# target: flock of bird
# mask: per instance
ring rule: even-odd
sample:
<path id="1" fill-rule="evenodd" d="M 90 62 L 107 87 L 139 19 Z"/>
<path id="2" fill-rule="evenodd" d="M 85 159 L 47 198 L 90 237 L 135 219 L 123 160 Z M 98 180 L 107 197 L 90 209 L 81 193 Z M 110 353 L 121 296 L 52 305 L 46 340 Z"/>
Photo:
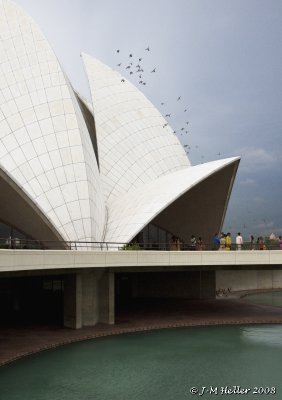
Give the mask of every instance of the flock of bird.
<path id="1" fill-rule="evenodd" d="M 139 85 L 146 86 L 150 82 L 150 78 L 157 73 L 158 69 L 156 66 L 147 69 L 145 66 L 147 58 L 151 51 L 150 46 L 147 46 L 144 50 L 142 55 L 135 57 L 131 51 L 126 54 L 122 54 L 125 53 L 119 49 L 116 50 L 116 54 L 119 58 L 116 65 L 123 76 L 127 76 L 137 84 Z M 178 136 L 183 145 L 186 154 L 188 155 L 192 149 L 191 145 L 188 144 L 188 136 L 191 132 L 188 130 L 189 122 L 187 119 L 188 106 L 183 101 L 182 95 L 179 95 L 174 101 L 174 113 L 168 111 L 162 112 L 163 115 L 167 122 L 169 119 L 172 123 L 165 122 L 162 127 L 165 128 L 169 125 L 176 125 L 176 121 L 180 122 L 180 126 L 172 132 Z M 161 110 L 166 109 L 167 105 L 166 101 L 160 101 Z M 199 150 L 199 145 L 194 145 L 193 150 Z M 122 77 L 121 80 L 122 84 L 126 82 L 126 78 Z M 204 163 L 204 155 L 201 155 L 201 163 Z M 221 152 L 216 155 L 221 157 Z"/>
<path id="2" fill-rule="evenodd" d="M 147 86 L 152 76 L 156 75 L 159 69 L 155 66 L 150 68 L 146 67 L 149 55 L 151 51 L 150 45 L 144 49 L 142 56 L 135 57 L 131 51 L 126 54 L 122 54 L 125 53 L 119 49 L 116 50 L 116 55 L 120 58 L 116 65 L 123 76 L 127 76 L 137 84 L 141 86 Z M 169 125 L 176 125 L 176 121 L 180 121 L 181 125 L 172 132 L 178 136 L 183 145 L 185 151 L 187 155 L 192 151 L 192 146 L 188 143 L 188 139 L 190 131 L 188 130 L 189 122 L 187 118 L 187 114 L 189 107 L 184 104 L 182 95 L 178 95 L 173 102 L 173 107 L 174 111 L 173 113 L 167 110 L 168 106 L 171 102 L 160 101 L 160 111 L 165 110 L 162 113 L 166 121 L 172 121 L 172 123 L 165 122 L 162 127 L 165 128 Z M 193 152 L 199 150 L 199 145 L 193 145 Z M 217 158 L 221 158 L 222 156 L 221 151 L 216 154 Z M 204 161 L 204 155 L 200 155 L 202 164 Z M 126 78 L 121 78 L 122 83 L 126 82 Z M 245 224 L 242 227 L 244 231 L 247 227 Z"/>
<path id="3" fill-rule="evenodd" d="M 117 66 L 120 70 L 123 76 L 128 75 L 131 79 L 136 78 L 138 84 L 143 86 L 147 85 L 149 79 L 149 75 L 157 73 L 157 67 L 155 67 L 148 69 L 145 68 L 144 61 L 147 55 L 151 50 L 149 46 L 144 49 L 144 55 L 138 57 L 134 57 L 132 52 L 130 53 L 117 63 Z M 189 123 L 185 114 L 185 118 L 177 118 L 181 120 L 185 119 L 187 121 L 182 122 L 182 126 L 172 132 L 176 135 L 183 136 L 183 139 L 185 139 L 189 133 L 188 127 Z M 187 113 L 189 107 L 185 106 L 183 108 L 182 97 L 180 94 L 175 101 L 179 107 L 177 108 L 182 108 L 183 113 Z M 173 113 L 168 111 L 167 111 L 162 113 L 166 120 L 173 118 Z M 191 146 L 186 143 L 185 142 L 184 147 L 185 152 L 188 154 Z M 165 108 L 166 104 L 163 100 L 160 103 L 161 108 Z M 120 49 L 117 49 L 116 52 L 118 56 L 122 56 L 122 53 Z M 170 124 L 167 122 L 163 124 L 163 128 L 165 128 Z M 127 80 L 125 78 L 121 78 L 121 82 L 123 83 Z M 196 145 L 195 148 L 199 148 Z"/>
<path id="4" fill-rule="evenodd" d="M 133 63 L 133 55 L 131 52 L 128 57 L 130 59 L 125 62 L 120 62 L 116 65 L 121 68 L 124 67 L 124 68 L 129 74 L 130 75 L 138 75 L 138 81 L 139 85 L 145 85 L 147 84 L 143 77 L 144 70 L 142 65 L 143 57 L 138 57 L 138 60 Z M 156 67 L 151 70 L 151 74 L 156 72 Z M 144 50 L 149 52 L 150 50 L 149 46 Z M 120 49 L 116 50 L 117 53 L 120 54 Z M 124 77 L 123 79 L 122 77 L 121 82 L 125 82 L 125 81 Z"/>

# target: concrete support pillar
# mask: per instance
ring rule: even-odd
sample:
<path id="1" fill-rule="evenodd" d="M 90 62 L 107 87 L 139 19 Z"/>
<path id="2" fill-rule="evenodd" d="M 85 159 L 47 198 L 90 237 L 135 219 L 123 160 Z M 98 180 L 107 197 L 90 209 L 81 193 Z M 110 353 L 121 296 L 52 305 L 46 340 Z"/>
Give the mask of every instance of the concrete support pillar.
<path id="1" fill-rule="evenodd" d="M 72 274 L 70 275 L 66 275 L 64 279 L 64 326 L 70 328 L 77 329 L 82 327 L 82 283 L 81 274 Z"/>
<path id="2" fill-rule="evenodd" d="M 114 324 L 115 320 L 115 288 L 114 273 L 110 272 L 105 272 L 102 276 L 99 282 L 99 322 L 109 324 Z"/>
<path id="3" fill-rule="evenodd" d="M 115 309 L 114 274 L 104 270 L 89 270 L 65 276 L 64 281 L 64 326 L 69 328 L 78 329 L 84 326 L 93 326 L 100 322 L 108 324 L 114 324 Z"/>
<path id="4" fill-rule="evenodd" d="M 98 285 L 100 276 L 93 271 L 86 271 L 82 273 L 82 326 L 93 326 L 97 323 L 99 318 L 98 293 Z"/>

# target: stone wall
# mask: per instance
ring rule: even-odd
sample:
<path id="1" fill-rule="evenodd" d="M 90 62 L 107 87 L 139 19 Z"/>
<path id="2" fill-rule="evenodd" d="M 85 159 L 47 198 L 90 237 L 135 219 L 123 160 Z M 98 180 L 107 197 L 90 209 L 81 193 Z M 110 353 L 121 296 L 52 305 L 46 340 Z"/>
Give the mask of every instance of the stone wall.
<path id="1" fill-rule="evenodd" d="M 225 270 L 216 271 L 216 289 L 225 289 L 231 287 L 233 291 L 249 290 L 266 289 L 273 289 L 282 288 L 282 271 L 278 270 L 248 270 L 244 271 L 240 270 L 235 271 Z"/>

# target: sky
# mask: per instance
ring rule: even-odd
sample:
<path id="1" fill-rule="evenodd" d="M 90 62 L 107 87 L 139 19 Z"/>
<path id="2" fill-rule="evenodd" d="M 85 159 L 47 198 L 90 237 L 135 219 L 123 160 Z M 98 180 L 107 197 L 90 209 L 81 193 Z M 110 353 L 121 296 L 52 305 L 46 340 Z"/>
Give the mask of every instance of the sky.
<path id="1" fill-rule="evenodd" d="M 188 157 L 193 165 L 231 156 L 240 156 L 241 160 L 228 207 L 223 230 L 231 232 L 234 238 L 239 230 L 247 241 L 251 234 L 267 236 L 273 232 L 277 235 L 282 235 L 282 29 L 282 0 L 77 0 L 17 0 L 17 4 L 23 7 L 35 20 L 47 38 L 75 89 L 90 100 L 89 89 L 80 56 L 80 52 L 85 52 L 116 69 L 130 79 L 164 115 L 171 114 L 167 119 L 188 152 Z M 140 57 L 143 71 L 141 80 L 134 69 L 125 69 L 132 61 L 136 65 Z"/>

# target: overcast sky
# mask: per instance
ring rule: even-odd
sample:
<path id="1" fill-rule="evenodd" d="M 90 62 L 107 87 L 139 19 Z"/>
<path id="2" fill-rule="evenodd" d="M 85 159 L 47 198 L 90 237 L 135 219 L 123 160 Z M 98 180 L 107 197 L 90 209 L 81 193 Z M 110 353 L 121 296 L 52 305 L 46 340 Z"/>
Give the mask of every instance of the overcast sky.
<path id="1" fill-rule="evenodd" d="M 193 165 L 235 155 L 242 157 L 229 205 L 224 228 L 231 231 L 233 236 L 240 230 L 247 241 L 250 234 L 259 235 L 268 235 L 272 232 L 282 236 L 282 95 L 282 0 L 77 0 L 17 0 L 19 4 L 34 18 L 46 36 L 73 85 L 83 95 L 90 98 L 87 82 L 80 57 L 81 51 L 85 52 L 118 70 L 132 80 L 164 115 L 172 113 L 168 121 L 177 132 L 182 143 L 190 145 L 189 157 Z M 136 74 L 129 75 L 130 69 L 125 68 L 131 61 L 135 62 L 142 58 L 143 78 L 147 85 L 140 84 Z M 155 67 L 157 72 L 150 73 Z M 145 50 L 149 45 L 150 51 Z"/>

